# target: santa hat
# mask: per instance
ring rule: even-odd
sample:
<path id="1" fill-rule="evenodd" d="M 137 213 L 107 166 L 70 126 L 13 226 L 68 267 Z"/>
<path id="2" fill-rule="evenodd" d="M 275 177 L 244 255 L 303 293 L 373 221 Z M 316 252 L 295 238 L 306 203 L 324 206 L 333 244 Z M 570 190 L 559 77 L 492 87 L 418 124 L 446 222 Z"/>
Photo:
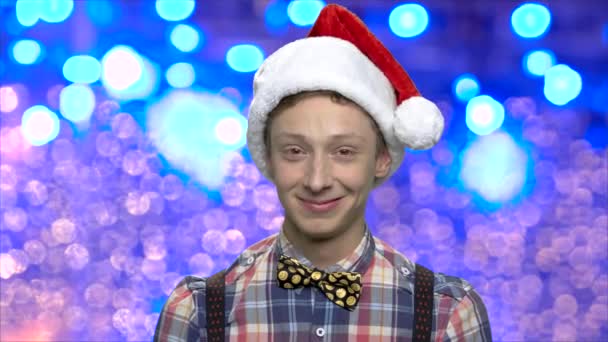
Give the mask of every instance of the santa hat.
<path id="1" fill-rule="evenodd" d="M 440 139 L 444 126 L 443 116 L 435 104 L 421 96 L 410 77 L 387 49 L 368 29 L 358 17 L 343 7 L 333 4 L 324 7 L 307 37 L 287 44 L 268 57 L 256 72 L 253 84 L 253 99 L 250 107 L 248 120 L 247 141 L 252 158 L 263 175 L 269 177 L 265 158 L 266 150 L 264 138 L 264 128 L 269 114 L 284 97 L 306 91 L 325 90 L 335 91 L 355 102 L 369 113 L 376 122 L 383 135 L 392 159 L 391 175 L 397 170 L 403 159 L 405 147 L 416 150 L 429 149 Z"/>

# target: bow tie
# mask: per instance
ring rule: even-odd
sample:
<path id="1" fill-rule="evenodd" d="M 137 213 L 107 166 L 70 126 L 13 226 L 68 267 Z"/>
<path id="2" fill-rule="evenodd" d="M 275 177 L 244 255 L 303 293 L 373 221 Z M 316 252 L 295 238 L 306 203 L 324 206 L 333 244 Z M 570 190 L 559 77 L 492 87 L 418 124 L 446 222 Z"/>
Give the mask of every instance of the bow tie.
<path id="1" fill-rule="evenodd" d="M 312 269 L 300 263 L 297 259 L 281 255 L 277 267 L 277 279 L 280 287 L 287 289 L 292 289 L 300 287 L 314 285 L 321 289 L 327 298 L 334 303 L 350 311 L 353 311 L 360 297 L 361 285 L 361 274 L 354 272 L 337 272 L 327 273 L 317 269 Z"/>

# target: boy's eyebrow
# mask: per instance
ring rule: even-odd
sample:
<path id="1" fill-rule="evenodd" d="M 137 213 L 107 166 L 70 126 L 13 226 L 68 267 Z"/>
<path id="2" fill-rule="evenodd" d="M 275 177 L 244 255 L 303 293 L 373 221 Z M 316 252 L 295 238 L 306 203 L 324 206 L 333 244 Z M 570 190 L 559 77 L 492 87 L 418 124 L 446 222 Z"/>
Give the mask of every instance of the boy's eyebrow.
<path id="1" fill-rule="evenodd" d="M 358 134 L 354 133 L 338 133 L 340 134 L 336 134 L 330 135 L 330 139 L 335 140 L 354 139 L 359 140 L 365 142 L 366 140 L 364 137 Z M 296 133 L 292 133 L 286 132 L 288 133 L 279 133 L 275 136 L 278 138 L 290 138 L 302 140 L 306 140 L 306 137 L 304 135 Z"/>

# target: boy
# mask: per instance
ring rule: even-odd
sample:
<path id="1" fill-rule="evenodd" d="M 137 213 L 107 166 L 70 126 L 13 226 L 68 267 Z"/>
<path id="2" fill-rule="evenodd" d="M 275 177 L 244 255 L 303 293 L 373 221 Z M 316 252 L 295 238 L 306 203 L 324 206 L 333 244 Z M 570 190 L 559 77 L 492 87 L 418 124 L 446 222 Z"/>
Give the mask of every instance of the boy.
<path id="1" fill-rule="evenodd" d="M 267 58 L 255 75 L 253 100 L 250 110 L 247 136 L 252 158 L 263 174 L 275 184 L 285 215 L 281 231 L 247 248 L 232 266 L 208 279 L 186 277 L 172 293 L 161 313 L 154 341 L 220 341 L 224 339 L 250 341 L 302 341 L 312 339 L 334 341 L 429 341 L 490 341 L 492 335 L 483 301 L 465 280 L 432 272 L 412 262 L 384 242 L 372 236 L 364 220 L 365 207 L 369 193 L 397 170 L 403 158 L 404 148 L 427 149 L 436 143 L 443 131 L 443 119 L 436 105 L 421 97 L 407 74 L 386 49 L 354 14 L 337 5 L 327 5 L 320 14 L 308 37 L 288 44 Z"/>

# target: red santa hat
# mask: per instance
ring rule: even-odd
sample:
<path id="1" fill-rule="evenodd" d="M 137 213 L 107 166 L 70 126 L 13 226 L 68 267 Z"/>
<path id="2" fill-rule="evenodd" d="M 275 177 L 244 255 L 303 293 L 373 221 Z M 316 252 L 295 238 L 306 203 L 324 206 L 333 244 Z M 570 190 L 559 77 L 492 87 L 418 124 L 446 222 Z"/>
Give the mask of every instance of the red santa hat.
<path id="1" fill-rule="evenodd" d="M 421 96 L 415 85 L 407 73 L 383 44 L 375 37 L 358 17 L 343 7 L 331 3 L 323 9 L 307 37 L 287 44 L 268 57 L 256 72 L 253 84 L 253 100 L 250 107 L 248 120 L 247 141 L 252 158 L 262 173 L 268 177 L 265 155 L 264 128 L 269 114 L 284 97 L 306 91 L 325 90 L 335 91 L 355 102 L 368 112 L 376 122 L 386 142 L 393 161 L 390 174 L 397 170 L 404 157 L 405 147 L 416 150 L 429 149 L 440 139 L 444 126 L 443 116 L 435 104 Z"/>

